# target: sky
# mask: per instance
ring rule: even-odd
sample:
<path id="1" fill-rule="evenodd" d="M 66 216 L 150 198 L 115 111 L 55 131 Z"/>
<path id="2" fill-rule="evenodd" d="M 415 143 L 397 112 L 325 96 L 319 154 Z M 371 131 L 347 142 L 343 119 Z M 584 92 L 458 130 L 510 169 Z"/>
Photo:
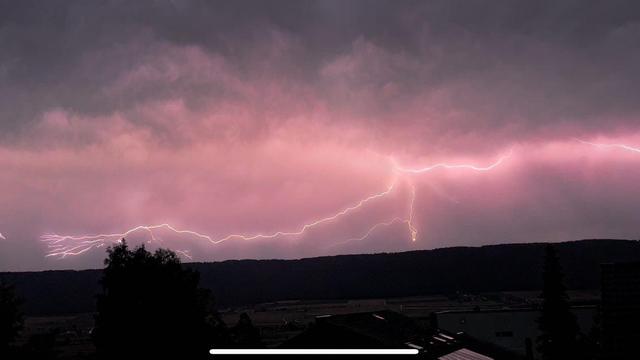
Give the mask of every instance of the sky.
<path id="1" fill-rule="evenodd" d="M 129 244 L 176 249 L 185 262 L 253 258 L 290 258 L 355 253 L 369 253 L 521 242 L 553 242 L 592 238 L 640 239 L 640 4 L 636 1 L 351 1 L 0 1 L 0 271 L 101 267 L 106 248 L 125 236 Z"/>

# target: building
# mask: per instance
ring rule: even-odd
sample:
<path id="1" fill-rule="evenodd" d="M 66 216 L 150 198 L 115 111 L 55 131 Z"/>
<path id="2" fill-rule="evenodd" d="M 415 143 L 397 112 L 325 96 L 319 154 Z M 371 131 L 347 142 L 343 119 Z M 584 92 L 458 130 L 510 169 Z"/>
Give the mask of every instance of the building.
<path id="1" fill-rule="evenodd" d="M 435 326 L 451 333 L 464 333 L 471 337 L 480 341 L 490 343 L 518 354 L 529 359 L 535 359 L 539 357 L 536 347 L 536 340 L 540 333 L 537 322 L 540 315 L 540 310 L 531 308 L 488 310 L 480 310 L 444 311 L 435 313 Z M 596 312 L 596 306 L 578 306 L 571 309 L 576 317 L 581 333 L 588 333 L 592 329 Z"/>
<path id="2" fill-rule="evenodd" d="M 448 360 L 457 359 L 480 360 L 507 359 L 518 359 L 519 357 L 487 344 L 482 344 L 465 336 L 458 335 L 422 326 L 412 319 L 401 314 L 388 310 L 382 311 L 320 316 L 317 317 L 315 323 L 302 333 L 280 345 L 281 348 L 410 348 L 419 349 L 420 359 L 439 359 Z"/>

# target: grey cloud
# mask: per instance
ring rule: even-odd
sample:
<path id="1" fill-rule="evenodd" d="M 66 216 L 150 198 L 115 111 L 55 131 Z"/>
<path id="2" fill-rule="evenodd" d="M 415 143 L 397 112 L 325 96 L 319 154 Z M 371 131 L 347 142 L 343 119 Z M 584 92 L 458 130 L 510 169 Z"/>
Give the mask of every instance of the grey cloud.
<path id="1" fill-rule="evenodd" d="M 136 92 L 103 93 L 117 77 L 162 55 L 163 45 L 194 46 L 233 65 L 232 73 L 248 83 L 265 77 L 316 89 L 312 95 L 334 109 L 385 123 L 392 114 L 395 119 L 400 111 L 420 112 L 420 106 L 446 91 L 446 105 L 454 108 L 465 117 L 452 122 L 464 132 L 471 126 L 494 128 L 517 122 L 526 130 L 560 122 L 576 123 L 586 128 L 599 128 L 603 118 L 622 128 L 638 113 L 637 96 L 640 71 L 637 65 L 640 55 L 640 5 L 633 1 L 586 2 L 582 1 L 430 1 L 248 1 L 214 2 L 205 1 L 69 2 L 10 1 L 0 3 L 0 124 L 5 142 L 17 131 L 27 132 L 43 112 L 55 107 L 88 114 L 106 114 L 147 101 L 177 97 L 188 98 L 196 106 L 199 98 L 244 100 L 223 84 L 187 78 L 178 83 L 158 81 L 140 85 Z M 322 74 L 325 67 L 368 46 L 376 50 L 364 65 L 353 70 L 354 79 L 328 79 Z M 352 99 L 345 104 L 334 94 L 340 80 Z M 290 44 L 280 56 L 268 57 L 277 40 Z M 385 84 L 395 88 L 395 97 L 383 97 Z"/>

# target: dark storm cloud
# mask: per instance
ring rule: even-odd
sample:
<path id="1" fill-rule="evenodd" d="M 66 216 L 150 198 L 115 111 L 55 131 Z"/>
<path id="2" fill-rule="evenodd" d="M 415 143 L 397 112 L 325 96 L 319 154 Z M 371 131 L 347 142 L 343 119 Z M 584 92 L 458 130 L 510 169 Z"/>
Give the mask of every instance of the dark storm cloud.
<path id="1" fill-rule="evenodd" d="M 245 1 L 220 2 L 200 1 L 98 1 L 19 1 L 0 4 L 0 115 L 4 134 L 29 127 L 46 109 L 58 107 L 89 114 L 103 114 L 126 108 L 145 100 L 185 95 L 193 102 L 200 96 L 210 99 L 238 95 L 218 84 L 167 84 L 107 95 L 101 90 L 122 73 L 151 57 L 159 56 L 158 44 L 167 43 L 179 46 L 194 46 L 223 57 L 238 75 L 248 80 L 262 76 L 285 77 L 290 82 L 318 84 L 316 95 L 324 98 L 337 109 L 347 106 L 334 97 L 333 80 L 322 79 L 322 68 L 336 59 L 371 46 L 382 63 L 377 67 L 355 69 L 367 72 L 347 84 L 352 91 L 372 87 L 360 100 L 370 116 L 371 104 L 390 103 L 375 109 L 378 120 L 386 118 L 380 111 L 415 106 L 414 102 L 438 90 L 447 91 L 449 104 L 470 114 L 475 128 L 480 123 L 489 128 L 519 121 L 524 129 L 556 122 L 577 121 L 586 126 L 597 126 L 604 116 L 615 125 L 623 125 L 627 117 L 637 115 L 640 50 L 640 5 L 634 1 L 587 2 L 581 1 L 493 1 Z M 264 63 L 260 61 L 279 38 L 291 44 L 277 61 Z M 398 94 L 392 101 L 381 99 L 379 91 L 385 83 L 393 83 Z M 386 53 L 402 58 L 400 63 L 384 58 Z M 382 68 L 387 74 L 375 74 Z"/>

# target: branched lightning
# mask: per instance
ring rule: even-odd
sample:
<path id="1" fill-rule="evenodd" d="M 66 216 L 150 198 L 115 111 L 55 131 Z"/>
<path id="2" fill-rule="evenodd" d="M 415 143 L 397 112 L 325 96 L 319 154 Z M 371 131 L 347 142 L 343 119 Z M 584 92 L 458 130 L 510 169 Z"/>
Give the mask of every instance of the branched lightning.
<path id="1" fill-rule="evenodd" d="M 330 248 L 345 244 L 349 242 L 365 240 L 367 238 L 373 233 L 380 228 L 390 226 L 396 223 L 404 223 L 410 226 L 408 220 L 398 217 L 396 217 L 391 220 L 377 223 L 370 227 L 362 236 L 351 238 L 341 241 L 333 243 L 328 245 L 327 248 Z"/>
<path id="2" fill-rule="evenodd" d="M 412 181 L 412 176 L 421 175 L 438 170 L 464 169 L 479 172 L 486 172 L 494 169 L 499 166 L 511 156 L 511 151 L 501 156 L 494 162 L 485 166 L 464 163 L 460 164 L 443 162 L 421 167 L 409 167 L 401 165 L 392 158 L 390 170 L 394 175 L 390 185 L 383 191 L 370 195 L 343 209 L 331 215 L 303 224 L 297 229 L 286 231 L 278 231 L 271 233 L 261 233 L 249 235 L 243 234 L 232 234 L 217 238 L 191 230 L 178 229 L 166 223 L 155 225 L 139 225 L 121 233 L 112 233 L 76 236 L 49 234 L 41 236 L 41 240 L 47 244 L 47 257 L 63 258 L 83 254 L 92 249 L 100 248 L 106 245 L 119 242 L 124 238 L 136 232 L 147 232 L 149 236 L 148 243 L 159 242 L 163 240 L 156 236 L 155 231 L 163 229 L 178 235 L 185 235 L 197 239 L 204 240 L 212 244 L 218 244 L 232 239 L 245 240 L 270 239 L 284 237 L 295 237 L 302 236 L 309 230 L 324 224 L 336 221 L 364 207 L 369 203 L 389 195 L 396 189 L 400 179 L 407 181 L 410 189 L 407 213 L 402 217 L 397 217 L 374 224 L 370 227 L 360 236 L 334 243 L 328 246 L 335 246 L 349 242 L 365 240 L 380 228 L 390 226 L 394 224 L 406 224 L 410 240 L 416 242 L 418 231 L 414 223 L 414 206 L 416 198 L 416 188 Z M 600 148 L 616 148 L 631 152 L 640 153 L 640 148 L 622 144 L 595 143 L 575 138 L 577 142 Z M 174 251 L 189 260 L 193 258 L 189 250 L 181 249 Z M 0 239 L 6 239 L 1 232 Z"/>
<path id="3" fill-rule="evenodd" d="M 303 225 L 299 230 L 287 232 L 280 231 L 269 234 L 260 234 L 249 236 L 238 234 L 232 234 L 218 240 L 212 242 L 217 244 L 218 243 L 234 238 L 245 240 L 265 239 L 286 236 L 297 236 L 301 235 L 311 228 L 315 227 L 324 223 L 333 221 L 364 206 L 367 203 L 373 200 L 381 198 L 390 194 L 396 185 L 397 178 L 394 179 L 385 191 L 372 195 L 361 200 L 356 204 L 346 208 L 333 215 Z"/>
<path id="4" fill-rule="evenodd" d="M 152 225 L 150 226 L 140 225 L 121 233 L 102 234 L 90 235 L 72 236 L 52 234 L 48 234 L 41 236 L 41 240 L 47 243 L 48 251 L 45 257 L 55 257 L 64 258 L 68 256 L 80 255 L 94 248 L 98 248 L 103 246 L 107 243 L 115 243 L 131 234 L 141 231 L 145 231 L 149 233 L 150 239 L 146 242 L 161 242 L 155 235 L 153 231 L 163 228 L 178 234 L 184 234 L 211 241 L 212 240 L 209 236 L 190 230 L 182 230 L 165 223 L 166 224 Z"/>
<path id="5" fill-rule="evenodd" d="M 413 222 L 414 216 L 414 205 L 416 197 L 416 189 L 414 184 L 409 181 L 409 186 L 411 191 L 408 201 L 408 212 L 405 218 L 396 217 L 390 220 L 377 223 L 370 227 L 362 236 L 348 239 L 343 241 L 332 244 L 330 247 L 343 244 L 354 241 L 361 241 L 367 238 L 373 233 L 380 228 L 390 226 L 396 223 L 404 223 L 407 227 L 411 241 L 415 242 L 417 239 L 418 231 Z M 512 149 L 493 163 L 486 166 L 478 166 L 471 164 L 461 164 L 439 163 L 429 166 L 414 168 L 405 167 L 398 164 L 392 157 L 391 162 L 393 166 L 393 170 L 397 173 L 401 173 L 419 175 L 440 169 L 464 169 L 482 172 L 492 170 L 501 164 L 512 155 Z"/>
<path id="6" fill-rule="evenodd" d="M 333 243 L 328 246 L 329 248 L 345 244 L 346 243 L 356 241 L 361 241 L 366 239 L 373 233 L 380 228 L 390 226 L 397 223 L 402 223 L 406 225 L 409 231 L 410 237 L 412 241 L 416 241 L 417 235 L 417 230 L 413 224 L 414 209 L 415 195 L 415 186 L 409 183 L 411 191 L 409 201 L 408 213 L 406 218 L 396 217 L 390 220 L 377 223 L 370 227 L 362 236 L 346 239 L 346 240 Z"/>
<path id="7" fill-rule="evenodd" d="M 184 234 L 189 235 L 206 240 L 213 244 L 218 244 L 231 239 L 236 238 L 244 240 L 253 240 L 262 238 L 266 239 L 287 236 L 298 236 L 303 234 L 309 229 L 328 222 L 333 221 L 362 207 L 367 203 L 385 196 L 392 192 L 396 184 L 396 179 L 394 179 L 385 191 L 371 195 L 359 201 L 354 205 L 348 207 L 330 216 L 305 224 L 296 231 L 280 231 L 269 234 L 246 235 L 238 234 L 231 234 L 219 239 L 215 239 L 208 235 L 189 230 L 180 230 L 166 223 L 157 225 L 146 226 L 141 224 L 122 233 L 118 233 L 72 236 L 66 235 L 48 234 L 41 236 L 41 240 L 47 243 L 48 247 L 48 251 L 45 257 L 54 257 L 63 258 L 82 254 L 94 248 L 101 247 L 108 243 L 113 243 L 117 242 L 131 234 L 141 231 L 145 231 L 149 233 L 150 238 L 148 242 L 159 242 L 159 239 L 155 236 L 154 231 L 163 228 L 177 234 Z M 178 252 L 190 260 L 192 258 L 185 249 Z"/>
<path id="8" fill-rule="evenodd" d="M 82 254 L 92 249 L 103 247 L 107 244 L 116 243 L 122 239 L 134 233 L 143 231 L 149 233 L 149 243 L 162 241 L 155 235 L 154 231 L 164 229 L 180 235 L 186 235 L 208 241 L 212 244 L 218 244 L 232 239 L 247 240 L 266 239 L 302 236 L 310 229 L 339 219 L 362 208 L 372 201 L 386 197 L 394 191 L 400 178 L 404 175 L 418 175 L 441 169 L 464 169 L 483 172 L 491 170 L 498 166 L 510 156 L 511 151 L 507 155 L 503 155 L 495 162 L 486 166 L 479 166 L 471 164 L 460 164 L 440 163 L 424 167 L 414 168 L 400 166 L 395 160 L 391 160 L 392 165 L 391 169 L 394 176 L 389 186 L 383 191 L 370 195 L 347 207 L 333 214 L 302 225 L 298 229 L 289 231 L 278 231 L 266 234 L 262 233 L 252 235 L 236 234 L 231 234 L 217 239 L 195 231 L 178 229 L 166 223 L 155 225 L 139 225 L 121 233 L 112 233 L 72 236 L 66 235 L 48 234 L 41 236 L 41 240 L 46 243 L 48 248 L 47 257 L 63 258 Z M 379 228 L 391 225 L 395 223 L 403 223 L 407 225 L 411 241 L 416 241 L 418 232 L 414 224 L 414 206 L 416 195 L 416 189 L 412 182 L 408 182 L 411 190 L 408 202 L 408 209 L 406 217 L 396 217 L 390 220 L 374 224 L 360 237 L 349 239 L 343 242 L 366 239 Z M 176 252 L 188 259 L 192 259 L 192 256 L 188 250 L 176 250 Z"/>

